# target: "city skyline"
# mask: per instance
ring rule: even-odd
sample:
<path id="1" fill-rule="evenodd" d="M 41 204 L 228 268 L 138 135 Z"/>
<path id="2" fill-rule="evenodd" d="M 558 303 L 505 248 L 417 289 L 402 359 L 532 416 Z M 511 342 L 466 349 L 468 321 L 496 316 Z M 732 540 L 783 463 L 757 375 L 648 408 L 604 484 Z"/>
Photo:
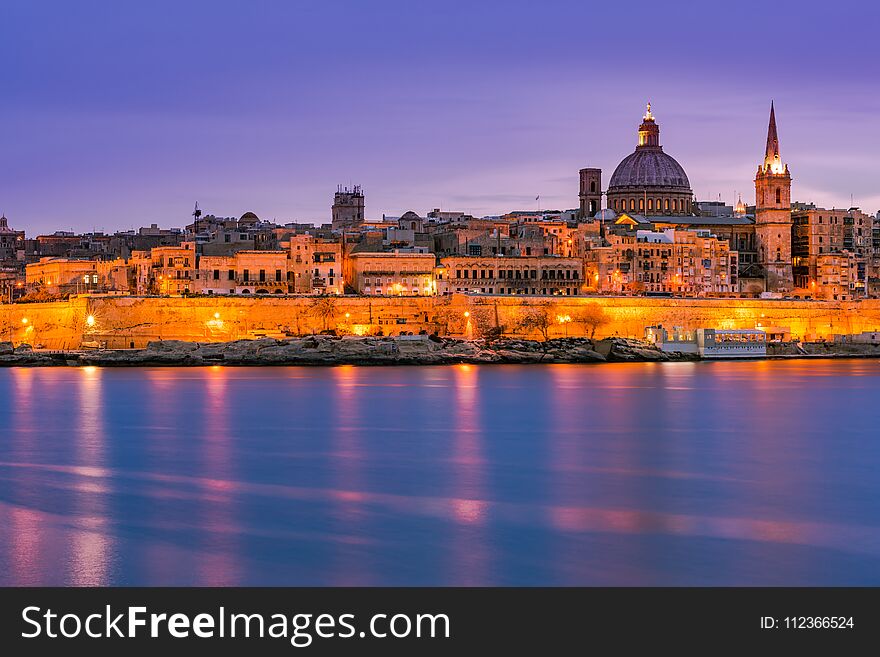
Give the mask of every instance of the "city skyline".
<path id="1" fill-rule="evenodd" d="M 780 2 L 768 8 L 751 3 L 720 14 L 696 5 L 686 10 L 703 18 L 707 30 L 678 35 L 675 26 L 685 8 L 638 5 L 650 14 L 649 38 L 631 40 L 614 33 L 626 16 L 615 8 L 588 8 L 558 1 L 534 14 L 525 3 L 506 3 L 504 12 L 446 4 L 443 12 L 390 2 L 366 9 L 340 2 L 305 9 L 270 3 L 245 13 L 234 3 L 174 7 L 160 3 L 118 14 L 100 2 L 71 8 L 51 3 L 13 4 L 3 10 L 12 28 L 0 44 L 5 101 L 0 108 L 0 140 L 6 153 L 0 168 L 0 207 L 13 225 L 35 233 L 62 229 L 115 231 L 151 224 L 184 226 L 197 199 L 206 212 L 235 216 L 250 210 L 267 220 L 326 223 L 336 184 L 362 184 L 369 219 L 438 207 L 483 215 L 521 209 L 577 207 L 577 169 L 597 165 L 608 174 L 632 148 L 645 101 L 650 100 L 664 131 L 663 147 L 687 168 L 697 200 L 753 201 L 754 164 L 763 147 L 768 107 L 773 99 L 793 180 L 792 199 L 833 208 L 855 205 L 872 214 L 880 207 L 876 170 L 878 97 L 862 84 L 877 65 L 858 53 L 869 34 L 874 7 L 842 2 L 839 13 L 816 19 L 817 9 Z M 827 38 L 846 26 L 846 39 Z M 713 55 L 694 58 L 695 47 Z M 77 29 L 68 29 L 75 12 Z"/>

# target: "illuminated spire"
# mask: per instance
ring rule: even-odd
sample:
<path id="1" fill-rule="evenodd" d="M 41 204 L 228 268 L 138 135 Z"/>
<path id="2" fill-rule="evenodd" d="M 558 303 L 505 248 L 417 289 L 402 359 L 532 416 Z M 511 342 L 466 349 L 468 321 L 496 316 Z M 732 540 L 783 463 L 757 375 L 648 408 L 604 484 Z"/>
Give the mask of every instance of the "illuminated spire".
<path id="1" fill-rule="evenodd" d="M 779 146 L 775 116 L 775 110 L 773 101 L 771 101 L 771 109 L 769 123 L 765 157 L 765 161 L 769 162 L 780 157 Z"/>
<path id="2" fill-rule="evenodd" d="M 762 168 L 765 173 L 784 174 L 787 168 L 781 161 L 775 114 L 775 108 L 773 102 L 771 102 L 771 108 L 765 153 L 765 157 Z"/>
<path id="3" fill-rule="evenodd" d="M 649 101 L 648 100 L 647 105 L 646 113 L 643 118 L 646 121 L 652 121 L 655 119 L 654 118 L 651 112 L 651 102 Z"/>

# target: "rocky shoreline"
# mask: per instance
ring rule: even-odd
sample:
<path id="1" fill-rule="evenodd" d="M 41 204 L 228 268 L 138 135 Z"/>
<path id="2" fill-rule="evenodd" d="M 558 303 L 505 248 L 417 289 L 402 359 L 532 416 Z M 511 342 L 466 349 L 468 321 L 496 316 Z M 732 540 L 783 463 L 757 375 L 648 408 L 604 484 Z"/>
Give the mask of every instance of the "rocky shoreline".
<path id="1" fill-rule="evenodd" d="M 695 355 L 665 353 L 644 342 L 619 338 L 596 340 L 581 338 L 565 338 L 542 341 L 509 339 L 493 340 L 467 340 L 421 335 L 385 337 L 370 337 L 314 335 L 300 338 L 242 340 L 218 343 L 171 341 L 153 341 L 144 349 L 116 350 L 85 350 L 65 352 L 34 351 L 27 344 L 13 348 L 11 343 L 0 343 L 0 366 L 194 366 L 217 365 L 410 365 L 571 363 L 699 360 Z"/>
<path id="2" fill-rule="evenodd" d="M 150 342 L 145 349 L 110 350 L 106 349 L 59 352 L 35 351 L 28 344 L 15 347 L 10 342 L 0 342 L 0 366 L 195 366 L 218 365 L 241 366 L 286 365 L 323 366 L 346 365 L 418 365 L 481 364 L 525 364 L 690 361 L 702 360 L 695 354 L 667 353 L 644 341 L 616 337 L 597 340 L 582 338 L 562 338 L 543 341 L 511 339 L 485 340 L 468 340 L 422 335 L 375 337 L 313 335 L 304 337 L 283 339 L 266 338 L 225 342 L 189 342 L 173 340 Z M 826 345 L 771 345 L 766 359 L 815 358 L 880 358 L 880 345 L 825 344 Z"/>

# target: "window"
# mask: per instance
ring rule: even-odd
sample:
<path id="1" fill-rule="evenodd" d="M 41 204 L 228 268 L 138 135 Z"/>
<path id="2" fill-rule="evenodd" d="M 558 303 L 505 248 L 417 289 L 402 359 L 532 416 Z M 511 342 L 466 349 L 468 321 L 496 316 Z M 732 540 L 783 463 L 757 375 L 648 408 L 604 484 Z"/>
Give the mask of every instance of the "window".
<path id="1" fill-rule="evenodd" d="M 231 280 L 235 280 L 235 270 L 231 269 L 229 270 L 228 271 L 228 280 L 233 281 Z"/>
<path id="2" fill-rule="evenodd" d="M 781 203 L 781 190 L 780 188 L 776 188 L 776 202 L 777 204 Z"/>
<path id="3" fill-rule="evenodd" d="M 245 282 L 249 282 L 249 271 L 248 269 L 244 269 L 243 272 L 243 281 Z"/>
<path id="4" fill-rule="evenodd" d="M 261 282 L 265 282 L 266 278 L 266 274 L 265 270 L 261 269 L 259 271 L 259 281 Z"/>
<path id="5" fill-rule="evenodd" d="M 214 271 L 213 269 L 213 280 L 219 280 L 220 276 L 220 271 L 219 269 L 215 269 Z"/>
<path id="6" fill-rule="evenodd" d="M 591 193 L 595 193 L 596 189 L 596 183 L 595 181 L 591 181 L 590 186 L 590 191 Z"/>
<path id="7" fill-rule="evenodd" d="M 280 269 L 276 269 L 275 276 L 275 280 L 277 281 L 281 281 L 282 279 L 282 272 Z"/>

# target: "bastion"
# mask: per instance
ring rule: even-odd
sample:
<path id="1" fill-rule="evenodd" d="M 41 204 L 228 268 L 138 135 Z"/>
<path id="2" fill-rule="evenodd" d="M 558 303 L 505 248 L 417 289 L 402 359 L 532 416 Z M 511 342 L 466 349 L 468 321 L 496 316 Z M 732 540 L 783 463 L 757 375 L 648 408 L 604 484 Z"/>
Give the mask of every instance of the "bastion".
<path id="1" fill-rule="evenodd" d="M 479 337 L 492 334 L 535 339 L 563 337 L 613 337 L 644 338 L 645 327 L 660 325 L 670 328 L 762 328 L 785 331 L 795 339 L 812 340 L 830 339 L 834 334 L 853 334 L 880 330 L 880 300 L 826 301 L 747 299 L 694 299 L 627 297 L 518 297 L 454 295 L 450 297 L 311 297 L 307 296 L 263 297 L 224 296 L 184 297 L 82 296 L 59 302 L 0 305 L 0 340 L 52 350 L 144 348 L 151 341 L 166 340 L 217 342 L 268 337 L 279 338 L 329 332 L 357 335 L 393 335 L 422 332 L 462 337 Z M 523 322 L 523 317 L 545 316 L 546 321 Z"/>

